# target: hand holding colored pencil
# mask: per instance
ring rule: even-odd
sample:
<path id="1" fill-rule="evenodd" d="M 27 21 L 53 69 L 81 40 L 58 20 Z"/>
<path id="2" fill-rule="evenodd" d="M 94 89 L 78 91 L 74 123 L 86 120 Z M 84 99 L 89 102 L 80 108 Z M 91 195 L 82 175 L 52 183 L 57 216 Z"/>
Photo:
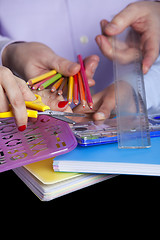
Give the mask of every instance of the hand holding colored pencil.
<path id="1" fill-rule="evenodd" d="M 68 86 L 67 95 L 67 99 L 69 104 L 73 101 L 76 106 L 79 102 L 79 98 L 84 108 L 86 104 L 86 101 L 88 105 L 91 110 L 93 107 L 93 103 L 87 78 L 83 62 L 81 55 L 78 55 L 78 60 L 81 66 L 80 72 L 73 76 L 71 76 L 67 78 L 59 73 L 56 72 L 56 70 L 52 70 L 46 73 L 31 79 L 27 82 L 28 86 L 32 89 L 37 90 L 42 90 L 50 86 L 51 86 L 51 92 L 53 92 L 57 91 L 58 95 L 62 95 L 66 87 Z"/>

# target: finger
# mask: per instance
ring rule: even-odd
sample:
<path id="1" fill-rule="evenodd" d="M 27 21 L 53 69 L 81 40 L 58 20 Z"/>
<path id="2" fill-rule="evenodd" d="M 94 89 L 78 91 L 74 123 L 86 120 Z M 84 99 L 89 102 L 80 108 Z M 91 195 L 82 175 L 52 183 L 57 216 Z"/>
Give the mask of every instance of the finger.
<path id="1" fill-rule="evenodd" d="M 89 88 L 90 87 L 96 86 L 95 85 L 95 80 L 93 79 L 88 79 Z"/>
<path id="2" fill-rule="evenodd" d="M 3 68 L 2 72 L 1 70 L 0 80 L 2 87 L 5 91 L 8 98 L 12 106 L 12 110 L 15 117 L 16 122 L 18 127 L 22 127 L 23 125 L 23 130 L 27 125 L 27 113 L 24 99 L 20 90 L 13 75 L 7 68 Z"/>
<path id="3" fill-rule="evenodd" d="M 113 59 L 113 53 L 112 46 L 107 37 L 102 35 L 98 35 L 98 37 L 97 35 L 95 39 L 97 43 L 97 44 L 99 47 L 102 53 L 111 60 Z"/>
<path id="4" fill-rule="evenodd" d="M 64 75 L 65 76 L 70 76 L 74 75 L 78 73 L 80 69 L 80 65 L 78 63 L 72 62 L 59 56 L 55 54 L 54 53 L 52 60 L 50 60 L 49 66 L 51 69 L 55 69 L 58 72 Z"/>
<path id="5" fill-rule="evenodd" d="M 112 101 L 108 101 L 108 97 L 106 97 L 108 96 L 104 97 L 103 101 L 97 112 L 94 113 L 93 118 L 95 120 L 103 120 L 110 117 L 110 116 L 112 112 L 115 108 L 115 99 L 112 99 Z"/>
<path id="6" fill-rule="evenodd" d="M 94 102 L 97 102 L 97 106 L 94 107 L 97 108 L 97 109 L 94 114 L 93 117 L 94 120 L 103 120 L 110 117 L 111 113 L 115 108 L 115 103 L 116 105 L 115 98 L 115 88 L 114 84 L 113 84 L 108 87 L 101 93 L 96 94 L 94 98 Z M 96 100 L 96 98 L 99 98 L 99 101 Z"/>
<path id="7" fill-rule="evenodd" d="M 0 86 L 0 104 L 1 102 L 0 107 L 0 112 L 7 112 L 9 109 L 9 104 L 5 93 L 1 85 Z"/>
<path id="8" fill-rule="evenodd" d="M 89 86 L 91 87 L 95 85 L 95 81 L 91 78 L 93 78 L 99 62 L 99 57 L 97 55 L 93 55 L 91 56 L 90 56 L 84 59 L 84 64 L 86 73 L 88 80 Z"/>
<path id="9" fill-rule="evenodd" d="M 15 76 L 14 76 L 20 90 L 22 94 L 25 101 L 34 101 L 36 98 L 34 94 L 28 87 L 28 86 L 25 81 Z"/>
<path id="10" fill-rule="evenodd" d="M 100 21 L 101 31 L 103 35 L 106 35 L 105 30 L 106 27 L 109 22 L 106 20 L 104 19 Z"/>
<path id="11" fill-rule="evenodd" d="M 88 78 L 93 78 L 94 75 L 99 62 L 99 57 L 97 55 L 93 55 L 91 56 L 90 56 L 84 59 L 84 63 L 86 74 Z"/>
<path id="12" fill-rule="evenodd" d="M 112 35 L 118 34 L 120 33 L 126 28 L 134 23 L 138 20 L 139 16 L 143 17 L 143 13 L 139 3 L 133 3 L 131 4 L 130 4 L 113 18 L 110 23 L 107 24 L 104 30 L 105 34 Z"/>
<path id="13" fill-rule="evenodd" d="M 159 44 L 159 40 L 155 38 L 154 39 L 154 35 L 151 35 L 153 36 L 148 39 L 147 39 L 143 46 L 143 59 L 142 63 L 143 69 L 143 73 L 146 74 L 150 68 L 157 58 L 159 54 L 159 48 L 160 50 Z"/>

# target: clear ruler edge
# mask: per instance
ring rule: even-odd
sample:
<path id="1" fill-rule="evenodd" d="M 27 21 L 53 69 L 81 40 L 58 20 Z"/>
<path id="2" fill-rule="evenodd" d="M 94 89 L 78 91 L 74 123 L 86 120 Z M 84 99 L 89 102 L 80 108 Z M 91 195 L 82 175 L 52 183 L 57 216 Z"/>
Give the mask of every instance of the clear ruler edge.
<path id="1" fill-rule="evenodd" d="M 122 119 L 122 114 L 123 116 L 122 110 L 123 106 L 120 106 L 120 94 L 119 83 L 122 79 L 119 78 L 119 72 L 124 71 L 123 66 L 121 67 L 122 64 L 119 64 L 117 60 L 116 43 L 119 39 L 119 35 L 116 36 L 112 37 L 114 58 L 113 60 L 114 76 L 115 81 L 116 103 L 117 122 L 118 140 L 118 147 L 121 148 L 148 148 L 151 146 L 150 137 L 148 117 L 146 103 L 146 96 L 145 91 L 144 80 L 142 72 L 142 57 L 141 53 L 137 57 L 135 54 L 135 60 L 130 64 L 134 65 L 131 68 L 131 72 L 130 74 L 135 77 L 133 78 L 131 76 L 131 83 L 129 82 L 132 85 L 134 79 L 134 86 L 136 86 L 134 89 L 136 95 L 141 105 L 137 111 L 136 117 L 138 129 L 138 137 L 136 137 L 130 132 L 134 129 L 134 125 L 132 128 L 132 124 L 130 120 L 130 129 L 126 130 L 126 128 L 124 131 L 124 127 Z M 137 52 L 140 52 L 140 49 L 138 48 L 137 39 L 137 33 L 133 32 L 135 31 L 129 27 L 127 30 L 126 35 L 130 31 L 132 31 L 131 36 L 132 43 L 137 50 Z M 124 33 L 124 36 L 122 36 L 122 40 L 126 41 L 127 35 L 126 37 Z M 127 65 L 125 66 L 129 66 L 128 68 L 131 66 Z M 123 39 L 123 37 L 126 38 L 126 39 Z M 130 113 L 128 113 L 129 117 Z"/>

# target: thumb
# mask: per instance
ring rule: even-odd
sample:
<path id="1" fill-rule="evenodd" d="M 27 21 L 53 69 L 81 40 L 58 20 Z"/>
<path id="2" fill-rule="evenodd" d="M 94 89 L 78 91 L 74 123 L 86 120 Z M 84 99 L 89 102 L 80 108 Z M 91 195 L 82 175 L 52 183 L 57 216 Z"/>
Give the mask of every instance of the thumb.
<path id="1" fill-rule="evenodd" d="M 78 63 L 72 62 L 55 54 L 54 53 L 52 60 L 49 64 L 51 65 L 49 66 L 51 69 L 55 69 L 58 72 L 64 75 L 65 76 L 69 76 L 74 75 L 78 73 L 80 69 L 80 65 Z"/>

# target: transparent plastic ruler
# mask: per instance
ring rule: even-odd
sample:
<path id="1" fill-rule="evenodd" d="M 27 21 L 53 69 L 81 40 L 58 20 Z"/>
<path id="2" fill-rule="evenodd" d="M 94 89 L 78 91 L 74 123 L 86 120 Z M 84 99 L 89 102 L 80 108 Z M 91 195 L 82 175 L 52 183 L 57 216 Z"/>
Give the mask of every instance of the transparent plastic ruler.
<path id="1" fill-rule="evenodd" d="M 124 31 L 120 34 L 112 38 L 113 42 L 114 64 L 115 90 L 116 90 L 116 105 L 117 119 L 118 141 L 118 148 L 146 148 L 150 147 L 150 138 L 148 118 L 147 110 L 146 105 L 146 100 L 144 82 L 142 70 L 142 56 L 140 48 L 140 40 L 139 36 L 133 29 L 129 27 Z"/>

